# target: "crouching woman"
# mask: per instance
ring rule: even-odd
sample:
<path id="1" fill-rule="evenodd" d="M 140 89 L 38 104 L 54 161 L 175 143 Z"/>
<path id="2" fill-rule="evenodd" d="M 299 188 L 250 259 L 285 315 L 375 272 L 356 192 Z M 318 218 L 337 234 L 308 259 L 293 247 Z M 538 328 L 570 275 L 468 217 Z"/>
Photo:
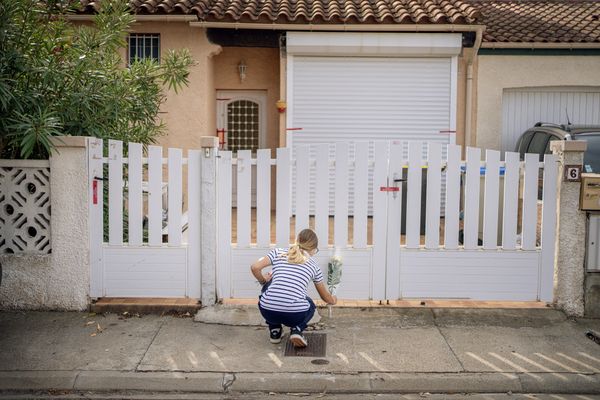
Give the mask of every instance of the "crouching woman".
<path id="1" fill-rule="evenodd" d="M 321 270 L 312 257 L 318 252 L 318 238 L 314 231 L 305 228 L 299 233 L 295 244 L 288 249 L 276 248 L 252 264 L 251 269 L 253 276 L 263 285 L 259 299 L 259 309 L 269 327 L 270 339 L 271 343 L 280 343 L 283 332 L 282 325 L 290 327 L 290 341 L 296 347 L 307 347 L 307 341 L 303 333 L 314 314 L 316 308 L 312 299 L 308 297 L 307 290 L 309 282 L 313 282 L 322 300 L 328 304 L 335 305 L 338 297 L 330 294 L 325 284 Z M 265 276 L 261 270 L 272 265 L 272 272 Z"/>

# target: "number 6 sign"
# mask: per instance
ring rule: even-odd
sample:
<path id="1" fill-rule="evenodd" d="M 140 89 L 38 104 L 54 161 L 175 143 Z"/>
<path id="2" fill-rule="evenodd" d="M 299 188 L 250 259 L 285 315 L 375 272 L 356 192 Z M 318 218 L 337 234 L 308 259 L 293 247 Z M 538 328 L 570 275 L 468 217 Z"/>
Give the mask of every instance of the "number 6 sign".
<path id="1" fill-rule="evenodd" d="M 565 165 L 564 170 L 564 180 L 570 182 L 580 182 L 581 180 L 581 176 L 582 166 L 580 165 Z"/>

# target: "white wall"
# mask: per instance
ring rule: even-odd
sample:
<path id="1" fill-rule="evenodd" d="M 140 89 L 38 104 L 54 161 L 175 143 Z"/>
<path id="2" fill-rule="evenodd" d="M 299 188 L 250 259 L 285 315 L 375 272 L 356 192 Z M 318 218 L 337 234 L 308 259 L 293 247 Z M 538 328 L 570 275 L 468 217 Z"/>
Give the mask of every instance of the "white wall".
<path id="1" fill-rule="evenodd" d="M 476 143 L 477 147 L 501 150 L 502 143 L 502 123 L 503 111 L 502 98 L 504 89 L 530 87 L 600 87 L 600 56 L 508 56 L 483 55 L 478 57 L 477 96 L 477 104 Z"/>

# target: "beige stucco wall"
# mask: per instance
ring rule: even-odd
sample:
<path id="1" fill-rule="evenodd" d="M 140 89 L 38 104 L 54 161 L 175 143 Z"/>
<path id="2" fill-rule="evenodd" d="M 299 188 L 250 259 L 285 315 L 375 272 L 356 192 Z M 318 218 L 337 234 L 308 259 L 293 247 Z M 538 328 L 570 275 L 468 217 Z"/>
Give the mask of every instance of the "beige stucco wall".
<path id="1" fill-rule="evenodd" d="M 279 49 L 267 48 L 257 48 L 225 47 L 220 54 L 214 57 L 214 85 L 216 90 L 253 90 L 266 91 L 267 98 L 266 109 L 266 146 L 272 149 L 278 147 L 279 115 L 275 105 L 280 95 L 279 76 L 280 72 L 279 65 Z M 242 59 L 247 66 L 247 75 L 243 83 L 239 80 L 238 65 Z M 216 104 L 215 95 L 212 102 Z M 216 120 L 216 112 L 212 118 Z"/>
<path id="2" fill-rule="evenodd" d="M 221 51 L 220 46 L 209 43 L 204 29 L 191 27 L 187 22 L 140 22 L 132 25 L 132 33 L 160 33 L 161 47 L 161 56 L 166 55 L 169 49 L 178 49 L 187 48 L 196 64 L 190 69 L 189 86 L 183 88 L 177 95 L 172 91 L 166 92 L 167 98 L 161 109 L 161 116 L 167 127 L 167 134 L 159 139 L 159 143 L 166 147 L 174 147 L 186 149 L 199 149 L 200 136 L 215 135 L 215 95 L 213 71 L 213 57 Z"/>
<path id="3" fill-rule="evenodd" d="M 478 57 L 477 95 L 476 108 L 476 141 L 477 147 L 501 150 L 502 114 L 502 95 L 504 89 L 524 87 L 565 86 L 600 86 L 600 56 L 498 56 L 484 55 Z"/>

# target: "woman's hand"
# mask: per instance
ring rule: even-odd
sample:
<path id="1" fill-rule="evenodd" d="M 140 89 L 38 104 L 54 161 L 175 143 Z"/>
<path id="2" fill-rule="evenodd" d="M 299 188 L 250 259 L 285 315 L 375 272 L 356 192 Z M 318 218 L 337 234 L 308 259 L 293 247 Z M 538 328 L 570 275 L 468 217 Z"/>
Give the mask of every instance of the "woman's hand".
<path id="1" fill-rule="evenodd" d="M 328 304 L 333 305 L 337 304 L 337 296 L 333 295 L 331 295 L 331 300 L 333 301 L 329 302 L 328 303 Z"/>
<path id="2" fill-rule="evenodd" d="M 264 277 L 264 283 L 262 284 L 265 284 L 271 281 L 272 279 L 272 272 L 268 272 L 266 277 Z"/>
<path id="3" fill-rule="evenodd" d="M 251 271 L 253 275 L 258 281 L 259 283 L 264 284 L 271 280 L 271 273 L 267 274 L 267 278 L 262 274 L 262 270 L 270 265 L 271 265 L 270 259 L 267 257 L 262 257 L 251 265 Z"/>
<path id="4" fill-rule="evenodd" d="M 318 282 L 320 283 L 315 283 L 315 286 L 319 295 L 323 301 L 325 301 L 327 304 L 334 305 L 337 303 L 337 297 L 331 294 L 323 282 Z"/>

